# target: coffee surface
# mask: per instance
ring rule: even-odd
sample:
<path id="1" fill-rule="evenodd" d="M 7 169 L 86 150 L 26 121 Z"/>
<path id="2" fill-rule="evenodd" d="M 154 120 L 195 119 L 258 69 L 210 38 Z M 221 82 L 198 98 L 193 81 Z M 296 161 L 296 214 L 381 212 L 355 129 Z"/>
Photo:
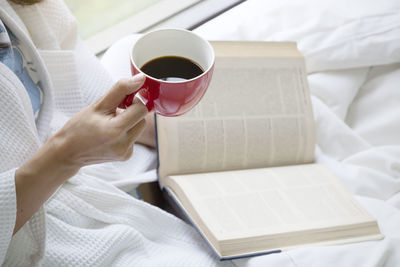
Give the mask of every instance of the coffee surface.
<path id="1" fill-rule="evenodd" d="M 141 68 L 142 71 L 148 75 L 155 78 L 167 81 L 179 81 L 188 80 L 196 77 L 202 74 L 204 71 L 197 63 L 189 59 L 183 57 L 175 56 L 165 56 L 156 58 L 144 64 Z"/>

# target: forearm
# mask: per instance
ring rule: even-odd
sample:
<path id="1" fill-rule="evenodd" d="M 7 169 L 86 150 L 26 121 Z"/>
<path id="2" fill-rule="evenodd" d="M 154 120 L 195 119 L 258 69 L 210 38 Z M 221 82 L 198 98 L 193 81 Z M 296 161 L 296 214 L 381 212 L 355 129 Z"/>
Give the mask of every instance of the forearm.
<path id="1" fill-rule="evenodd" d="M 64 181 L 71 177 L 79 170 L 78 166 L 69 162 L 65 162 L 61 159 L 62 147 L 62 141 L 55 135 L 46 142 L 38 152 L 27 162 L 16 171 L 15 176 L 15 180 L 17 199 L 17 213 L 14 233 L 16 233 L 30 218 L 50 197 Z"/>

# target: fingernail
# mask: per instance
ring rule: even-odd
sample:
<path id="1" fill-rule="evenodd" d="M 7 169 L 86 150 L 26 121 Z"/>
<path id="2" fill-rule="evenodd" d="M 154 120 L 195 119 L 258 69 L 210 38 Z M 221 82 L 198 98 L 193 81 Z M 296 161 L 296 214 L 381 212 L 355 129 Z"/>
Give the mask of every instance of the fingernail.
<path id="1" fill-rule="evenodd" d="M 132 78 L 132 82 L 135 83 L 140 83 L 144 81 L 145 77 L 146 76 L 142 73 L 139 73 L 135 75 Z"/>

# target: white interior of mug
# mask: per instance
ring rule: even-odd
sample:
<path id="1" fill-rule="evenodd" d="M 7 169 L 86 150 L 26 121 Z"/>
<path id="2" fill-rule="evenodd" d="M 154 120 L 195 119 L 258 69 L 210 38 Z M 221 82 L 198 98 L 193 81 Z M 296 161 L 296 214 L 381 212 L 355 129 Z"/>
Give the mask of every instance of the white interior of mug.
<path id="1" fill-rule="evenodd" d="M 214 53 L 213 49 L 209 43 L 201 37 L 190 31 L 179 29 L 161 29 L 143 35 L 135 44 L 132 49 L 131 58 L 133 64 L 139 69 L 146 63 L 156 58 L 166 56 L 178 56 L 187 58 L 199 64 L 204 71 L 202 75 L 194 78 L 195 79 L 207 73 L 214 63 Z M 178 82 L 176 81 L 167 81 L 170 82 Z"/>

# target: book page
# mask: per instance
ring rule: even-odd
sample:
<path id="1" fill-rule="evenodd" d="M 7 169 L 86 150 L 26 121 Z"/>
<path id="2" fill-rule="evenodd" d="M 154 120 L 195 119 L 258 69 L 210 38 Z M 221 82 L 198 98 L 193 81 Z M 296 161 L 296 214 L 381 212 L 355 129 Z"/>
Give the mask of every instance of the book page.
<path id="1" fill-rule="evenodd" d="M 196 212 L 208 229 L 217 240 L 225 240 L 292 232 L 364 223 L 375 221 L 329 171 L 325 166 L 315 164 L 293 166 L 223 172 L 173 176 L 167 178 L 167 187 L 171 187 L 178 196 L 187 209 Z"/>
<path id="2" fill-rule="evenodd" d="M 157 116 L 157 128 L 159 156 L 159 174 L 161 178 L 167 175 L 265 167 L 309 163 L 313 161 L 315 143 L 313 118 L 309 90 L 307 84 L 304 63 L 294 44 L 285 44 L 281 45 L 259 42 L 252 46 L 251 42 L 245 43 L 223 42 L 216 45 L 216 59 L 214 73 L 210 87 L 201 101 L 194 109 L 181 117 L 169 118 Z"/>

